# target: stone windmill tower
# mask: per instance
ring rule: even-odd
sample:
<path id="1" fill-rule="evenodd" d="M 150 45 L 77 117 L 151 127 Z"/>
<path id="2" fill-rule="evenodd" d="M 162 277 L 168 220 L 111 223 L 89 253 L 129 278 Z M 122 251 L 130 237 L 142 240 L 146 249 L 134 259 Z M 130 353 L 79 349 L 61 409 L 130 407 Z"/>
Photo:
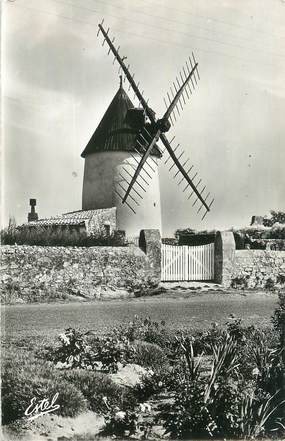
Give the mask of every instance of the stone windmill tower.
<path id="1" fill-rule="evenodd" d="M 133 199 L 132 204 L 135 208 L 135 214 L 130 204 L 123 204 L 120 194 L 126 191 L 125 181 L 123 177 L 127 172 L 131 177 L 141 158 L 136 146 L 137 129 L 136 125 L 144 115 L 142 109 L 136 109 L 122 86 L 122 79 L 119 88 L 98 126 L 81 155 L 85 160 L 82 202 L 82 210 L 89 210 L 116 207 L 117 219 L 117 229 L 125 230 L 128 236 L 138 236 L 141 229 L 146 228 L 152 228 L 161 230 L 161 210 L 159 178 L 156 160 L 162 156 L 156 145 L 152 152 L 151 171 L 151 179 L 147 178 L 147 192 L 143 193 L 143 198 L 138 205 L 135 198 L 139 199 L 139 192 Z"/>

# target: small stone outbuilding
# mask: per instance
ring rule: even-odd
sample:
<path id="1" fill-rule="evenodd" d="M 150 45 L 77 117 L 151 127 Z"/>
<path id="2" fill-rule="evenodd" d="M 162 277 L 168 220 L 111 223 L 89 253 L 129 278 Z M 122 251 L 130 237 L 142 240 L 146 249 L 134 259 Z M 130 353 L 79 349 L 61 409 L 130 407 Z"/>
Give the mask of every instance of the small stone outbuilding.
<path id="1" fill-rule="evenodd" d="M 111 207 L 113 208 L 90 210 L 81 210 L 67 213 L 50 218 L 35 220 L 31 221 L 20 226 L 19 228 L 26 228 L 31 231 L 40 228 L 51 228 L 56 231 L 75 231 L 80 233 L 85 232 L 89 236 L 95 234 L 111 235 L 117 228 L 117 211 L 116 207 Z"/>

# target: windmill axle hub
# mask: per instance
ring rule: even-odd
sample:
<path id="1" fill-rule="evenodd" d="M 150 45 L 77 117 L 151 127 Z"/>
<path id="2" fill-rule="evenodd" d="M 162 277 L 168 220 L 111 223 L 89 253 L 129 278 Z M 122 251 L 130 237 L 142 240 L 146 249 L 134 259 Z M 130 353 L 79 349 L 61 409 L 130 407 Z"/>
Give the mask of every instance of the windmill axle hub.
<path id="1" fill-rule="evenodd" d="M 171 125 L 168 119 L 164 118 L 160 119 L 156 122 L 156 124 L 157 128 L 161 130 L 160 131 L 164 133 L 165 132 L 169 131 Z"/>

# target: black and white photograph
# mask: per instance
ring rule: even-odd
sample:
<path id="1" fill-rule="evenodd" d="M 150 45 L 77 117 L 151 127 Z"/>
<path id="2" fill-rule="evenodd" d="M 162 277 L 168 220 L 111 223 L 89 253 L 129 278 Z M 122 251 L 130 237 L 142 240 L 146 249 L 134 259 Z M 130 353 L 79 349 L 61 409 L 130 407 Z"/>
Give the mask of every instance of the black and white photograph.
<path id="1" fill-rule="evenodd" d="M 1 440 L 6 441 L 105 441 L 117 440 L 182 441 L 285 440 L 285 0 L 3 0 L 1 4 L 1 387 Z"/>

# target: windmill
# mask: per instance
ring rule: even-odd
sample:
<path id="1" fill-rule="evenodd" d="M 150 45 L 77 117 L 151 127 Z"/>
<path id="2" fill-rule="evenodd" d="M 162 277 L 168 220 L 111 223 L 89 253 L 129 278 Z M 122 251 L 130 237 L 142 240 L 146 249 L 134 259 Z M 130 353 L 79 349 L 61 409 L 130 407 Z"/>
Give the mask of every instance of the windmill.
<path id="1" fill-rule="evenodd" d="M 172 127 L 186 104 L 186 99 L 190 99 L 200 79 L 197 63 L 193 52 L 171 86 L 164 101 L 166 108 L 164 115 L 160 118 L 156 118 L 155 113 L 149 105 L 144 95 L 130 70 L 130 65 L 126 63 L 127 57 L 119 55 L 120 47 L 115 48 L 114 44 L 115 38 L 109 39 L 109 27 L 106 31 L 103 26 L 104 20 L 99 25 L 97 36 L 101 33 L 103 37 L 102 47 L 107 42 L 108 48 L 108 54 L 112 53 L 114 57 L 113 64 L 116 60 L 119 65 L 119 73 L 123 73 L 129 84 L 129 90 L 132 89 L 139 103 L 139 107 L 128 110 L 128 117 L 131 125 L 137 132 L 134 149 L 139 155 L 139 159 L 135 158 L 136 166 L 124 170 L 124 174 L 120 173 L 121 179 L 118 183 L 120 187 L 116 191 L 120 198 L 122 203 L 127 205 L 135 213 L 134 203 L 138 205 L 138 196 L 143 199 L 141 192 L 146 192 L 147 180 L 151 179 L 152 161 L 156 164 L 165 152 L 169 153 L 165 163 L 172 162 L 169 171 L 176 167 L 176 172 L 173 177 L 178 179 L 178 184 L 189 199 L 194 197 L 193 207 L 199 201 L 198 213 L 203 210 L 202 220 L 210 210 L 214 200 L 210 198 L 210 192 L 206 192 L 206 186 L 202 185 L 202 180 L 198 178 L 197 171 L 191 176 L 193 165 L 189 165 L 189 159 L 183 158 L 185 152 L 181 150 L 180 143 L 173 148 L 174 135 L 169 142 L 166 134 Z M 165 148 L 162 153 L 157 146 L 159 139 Z M 155 148 L 160 154 L 160 158 L 154 158 L 152 154 Z"/>

